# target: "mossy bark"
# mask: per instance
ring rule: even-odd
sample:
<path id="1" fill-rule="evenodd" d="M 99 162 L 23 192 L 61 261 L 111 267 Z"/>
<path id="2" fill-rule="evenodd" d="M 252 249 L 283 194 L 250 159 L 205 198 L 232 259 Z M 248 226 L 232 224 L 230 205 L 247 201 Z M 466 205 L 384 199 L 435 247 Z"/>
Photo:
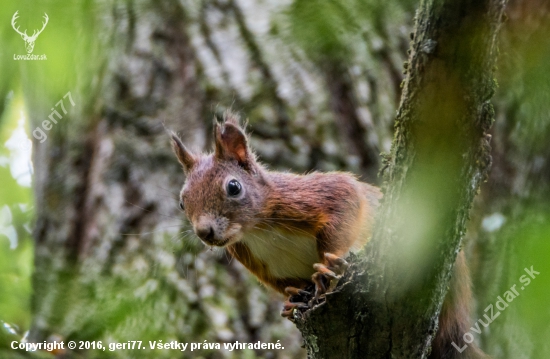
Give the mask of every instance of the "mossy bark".
<path id="1" fill-rule="evenodd" d="M 470 208 L 481 183 L 486 179 L 491 160 L 488 132 L 494 119 L 493 108 L 489 101 L 495 91 L 494 68 L 497 51 L 497 36 L 506 0 L 483 0 L 441 1 L 423 0 L 417 13 L 406 77 L 397 117 L 392 149 L 383 172 L 385 196 L 379 212 L 374 234 L 364 253 L 347 273 L 336 290 L 326 296 L 326 302 L 298 316 L 297 325 L 303 334 L 309 358 L 388 358 L 426 358 L 429 354 L 432 340 L 437 330 L 438 317 L 449 283 L 451 273 L 467 223 Z"/>

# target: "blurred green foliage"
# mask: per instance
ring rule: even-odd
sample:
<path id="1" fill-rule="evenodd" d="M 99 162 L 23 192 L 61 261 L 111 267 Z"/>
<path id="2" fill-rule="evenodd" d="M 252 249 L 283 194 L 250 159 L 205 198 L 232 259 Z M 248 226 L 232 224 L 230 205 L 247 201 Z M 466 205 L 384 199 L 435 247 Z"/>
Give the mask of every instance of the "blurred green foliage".
<path id="1" fill-rule="evenodd" d="M 31 142 L 22 137 L 22 130 L 29 136 L 51 112 L 50 108 L 70 89 L 74 89 L 78 79 L 91 73 L 86 70 L 97 65 L 90 54 L 96 48 L 90 40 L 94 33 L 88 27 L 94 20 L 90 2 L 35 1 L 6 1 L 0 8 L 0 37 L 2 44 L 0 51 L 0 211 L 0 321 L 8 323 L 20 337 L 31 327 L 31 278 L 33 270 L 34 247 L 31 235 L 33 224 L 33 206 L 32 189 L 21 181 L 22 170 L 32 171 L 30 160 Z M 20 31 L 31 35 L 35 29 L 41 29 L 44 14 L 48 14 L 49 22 L 36 40 L 33 55 L 47 54 L 47 61 L 14 61 L 14 54 L 23 55 L 27 53 L 23 39 L 13 30 L 11 22 L 16 10 L 19 16 L 15 21 Z M 28 114 L 28 110 L 45 109 L 44 112 Z M 37 93 L 42 88 L 48 88 L 47 92 Z M 61 124 L 48 135 L 62 128 Z M 27 102 L 32 98 L 32 106 Z"/>
<path id="2" fill-rule="evenodd" d="M 550 262 L 547 257 L 550 253 L 550 213 L 547 208 L 529 208 L 526 213 L 525 220 L 517 224 L 516 229 L 511 229 L 507 235 L 512 240 L 519 242 L 517 256 L 518 267 L 521 271 L 517 273 L 518 277 L 525 274 L 524 269 L 533 267 L 534 271 L 540 272 L 523 291 L 521 300 L 517 300 L 518 311 L 522 326 L 529 333 L 529 337 L 542 339 L 541 333 L 548 333 L 548 322 L 550 315 L 545 309 L 549 301 L 550 277 Z M 521 283 L 517 283 L 520 288 Z"/>
<path id="3" fill-rule="evenodd" d="M 376 65 L 368 57 L 367 53 L 376 53 L 383 50 L 382 42 L 388 40 L 387 31 L 400 31 L 399 26 L 405 25 L 409 11 L 413 10 L 417 4 L 410 0 L 398 0 L 390 1 L 374 0 L 370 1 L 348 0 L 341 1 L 331 0 L 295 0 L 287 10 L 286 17 L 288 28 L 287 41 L 296 43 L 311 61 L 320 65 L 324 65 L 328 62 L 346 64 L 351 64 L 350 58 L 359 52 L 371 66 Z M 365 45 L 370 48 L 366 51 L 360 49 Z M 393 44 L 387 44 L 390 49 Z M 277 29 L 272 29 L 275 34 Z"/>
<path id="4" fill-rule="evenodd" d="M 483 226 L 479 230 L 483 264 L 474 275 L 475 291 L 478 296 L 477 317 L 481 316 L 485 307 L 513 285 L 521 289 L 520 277 L 531 267 L 541 273 L 520 291 L 519 295 L 481 336 L 483 345 L 496 357 L 513 358 L 523 356 L 542 359 L 550 357 L 550 349 L 546 339 L 550 336 L 550 313 L 547 309 L 547 304 L 550 300 L 550 214 L 550 165 L 548 161 L 550 157 L 550 37 L 549 8 L 547 3 L 530 0 L 510 2 L 508 8 L 509 18 L 502 30 L 497 75 L 499 85 L 495 98 L 496 121 L 494 125 L 493 151 L 494 163 L 490 181 L 482 188 L 483 207 L 486 212 L 484 220 L 496 214 L 504 220 L 497 229 L 488 229 Z"/>
<path id="5" fill-rule="evenodd" d="M 30 187 L 19 184 L 12 174 L 12 166 L 16 165 L 15 161 L 25 161 L 31 159 L 24 157 L 23 152 L 30 156 L 29 147 L 25 148 L 26 143 L 20 143 L 21 147 L 17 147 L 17 143 L 12 144 L 9 149 L 5 145 L 18 129 L 21 124 L 21 120 L 23 105 L 20 93 L 16 96 L 12 93 L 6 101 L 5 110 L 1 117 L 0 124 L 0 172 L 0 232 L 0 321 L 4 321 L 23 330 L 28 329 L 31 320 L 30 305 L 32 263 L 33 257 L 33 247 L 30 233 L 32 212 L 30 209 L 32 205 L 31 191 Z"/>

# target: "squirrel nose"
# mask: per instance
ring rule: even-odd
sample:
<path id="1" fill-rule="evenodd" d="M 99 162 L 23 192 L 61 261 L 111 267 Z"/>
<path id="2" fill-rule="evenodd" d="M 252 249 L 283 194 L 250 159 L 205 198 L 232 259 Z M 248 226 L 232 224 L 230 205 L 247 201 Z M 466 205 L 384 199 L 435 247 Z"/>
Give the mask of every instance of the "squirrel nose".
<path id="1" fill-rule="evenodd" d="M 197 228 L 196 231 L 197 236 L 206 242 L 211 242 L 214 238 L 214 229 L 209 225 L 206 226 L 201 228 Z"/>

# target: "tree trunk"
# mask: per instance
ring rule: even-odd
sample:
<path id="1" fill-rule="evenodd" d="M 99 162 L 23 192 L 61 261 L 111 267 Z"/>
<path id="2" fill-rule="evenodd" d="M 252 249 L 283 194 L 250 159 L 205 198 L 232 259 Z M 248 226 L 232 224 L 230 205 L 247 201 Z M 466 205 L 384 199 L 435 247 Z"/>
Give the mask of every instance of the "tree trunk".
<path id="1" fill-rule="evenodd" d="M 67 110 L 49 132 L 47 140 L 33 142 L 34 184 L 36 204 L 34 293 L 32 303 L 33 320 L 29 340 L 39 342 L 48 338 L 91 341 L 176 340 L 183 342 L 275 342 L 280 339 L 286 350 L 273 352 L 255 351 L 256 356 L 272 355 L 281 358 L 302 357 L 301 338 L 290 322 L 280 319 L 281 297 L 272 297 L 235 261 L 223 254 L 206 251 L 181 220 L 177 196 L 184 178 L 170 150 L 164 126 L 179 133 L 195 150 L 207 150 L 210 142 L 212 117 L 231 105 L 249 117 L 253 144 L 262 159 L 275 167 L 298 171 L 343 169 L 372 175 L 377 164 L 348 155 L 347 142 L 359 143 L 361 137 L 370 144 L 361 148 L 363 157 L 373 159 L 390 142 L 392 114 L 396 107 L 395 85 L 403 42 L 402 33 L 390 32 L 386 26 L 401 26 L 390 21 L 406 19 L 407 11 L 395 5 L 393 12 L 378 16 L 389 20 L 362 40 L 366 44 L 381 36 L 388 41 L 371 52 L 372 64 L 351 61 L 341 71 L 347 75 L 345 96 L 325 88 L 326 70 L 300 55 L 299 47 L 286 38 L 287 34 L 275 36 L 253 19 L 263 18 L 284 30 L 284 20 L 271 11 L 274 5 L 242 1 L 216 1 L 190 2 L 137 0 L 111 4 L 100 2 L 52 6 L 45 10 L 56 24 L 41 35 L 41 50 L 48 54 L 48 62 L 20 64 L 23 89 L 28 107 L 32 130 L 41 125 L 61 98 Z M 174 357 L 170 351 L 128 351 L 98 353 L 112 357 Z M 350 103 L 357 107 L 347 114 L 357 132 L 347 130 L 334 120 L 342 106 L 349 110 Z M 208 358 L 241 357 L 242 352 L 223 353 L 204 349 L 197 353 Z M 65 353 L 68 357 L 97 355 L 78 351 Z M 70 92 L 75 106 L 62 97 Z M 38 19 L 43 9 L 36 9 Z"/>
<path id="2" fill-rule="evenodd" d="M 303 333 L 309 358 L 388 358 L 425 358 L 429 355 L 431 342 L 437 330 L 438 319 L 453 267 L 465 229 L 470 207 L 482 181 L 486 179 L 491 160 L 488 133 L 493 120 L 493 109 L 489 101 L 494 91 L 493 70 L 497 52 L 496 41 L 505 2 L 500 0 L 427 1 L 421 3 L 417 16 L 407 75 L 396 121 L 396 132 L 391 153 L 384 174 L 384 198 L 378 217 L 373 237 L 360 259 L 345 276 L 336 290 L 326 296 L 326 302 L 298 316 L 296 325 Z"/>
<path id="3" fill-rule="evenodd" d="M 82 48 L 78 60 L 66 67 L 65 82 L 57 80 L 53 89 L 47 86 L 52 82 L 41 68 L 25 68 L 25 89 L 33 128 L 40 125 L 53 105 L 70 90 L 76 106 L 71 106 L 67 97 L 64 103 L 68 113 L 52 129 L 45 143 L 33 142 L 37 217 L 34 233 L 36 246 L 32 309 L 34 319 L 28 340 L 39 342 L 51 338 L 80 341 L 118 341 L 140 340 L 149 349 L 148 341 L 211 342 L 237 341 L 246 342 L 275 342 L 280 339 L 289 358 L 301 353 L 298 337 L 278 335 L 292 329 L 279 315 L 280 298 L 271 298 L 253 281 L 245 281 L 245 270 L 225 255 L 206 251 L 182 223 L 183 216 L 178 210 L 178 194 L 185 178 L 171 150 L 165 127 L 179 133 L 193 148 L 203 150 L 207 147 L 216 98 L 204 88 L 203 68 L 191 43 L 188 10 L 175 1 L 128 1 L 109 8 L 95 4 L 89 9 L 73 8 L 72 16 L 86 25 L 80 31 L 89 36 L 72 40 Z M 99 353 L 111 357 L 173 357 L 173 351 L 135 350 Z M 57 37 L 65 36 L 71 20 L 66 20 L 65 26 L 57 26 Z M 51 18 L 62 19 L 63 7 L 48 11 Z M 212 349 L 195 352 L 208 357 L 219 357 L 220 353 Z M 50 60 L 60 62 L 54 55 L 50 55 Z M 239 356 L 237 351 L 226 356 Z"/>

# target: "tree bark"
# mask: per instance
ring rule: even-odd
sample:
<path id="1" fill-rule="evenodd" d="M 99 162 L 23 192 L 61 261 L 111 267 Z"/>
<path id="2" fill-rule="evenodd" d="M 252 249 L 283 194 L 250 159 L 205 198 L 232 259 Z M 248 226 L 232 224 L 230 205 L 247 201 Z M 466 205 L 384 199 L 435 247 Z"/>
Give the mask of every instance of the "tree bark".
<path id="1" fill-rule="evenodd" d="M 395 81 L 404 36 L 398 32 L 392 33 L 386 28 L 397 13 L 399 21 L 407 17 L 407 10 L 396 7 L 381 30 L 364 37 L 365 44 L 379 35 L 389 40 L 371 54 L 374 62 L 367 64 L 350 61 L 347 65 L 346 99 L 337 98 L 338 93 L 325 89 L 325 70 L 300 55 L 300 49 L 282 35 L 274 36 L 253 20 L 264 18 L 284 29 L 284 21 L 273 15 L 273 4 L 239 1 L 158 1 L 136 0 L 107 4 L 103 2 L 52 6 L 46 12 L 58 23 L 41 36 L 49 36 L 48 62 L 21 64 L 21 77 L 32 129 L 42 124 L 58 101 L 70 90 L 75 102 L 51 130 L 45 143 L 33 142 L 34 188 L 36 203 L 34 293 L 32 303 L 33 321 L 28 340 L 39 342 L 46 339 L 119 341 L 173 339 L 185 342 L 263 341 L 272 343 L 281 338 L 285 351 L 254 354 L 286 358 L 303 356 L 300 337 L 290 322 L 280 318 L 281 298 L 271 297 L 236 261 L 204 249 L 188 232 L 178 208 L 177 196 L 184 177 L 171 151 L 164 127 L 177 131 L 194 150 L 208 150 L 210 141 L 212 117 L 231 105 L 248 116 L 253 145 L 262 159 L 273 167 L 298 171 L 341 169 L 372 174 L 375 164 L 357 162 L 345 145 L 350 135 L 358 142 L 357 133 L 346 132 L 333 120 L 340 101 L 355 101 L 354 127 L 372 143 L 363 150 L 372 158 L 389 143 L 391 123 L 396 106 Z M 173 357 L 171 352 L 105 352 L 112 356 Z M 223 354 L 213 351 L 199 351 L 204 357 L 217 358 Z M 67 352 L 66 357 L 97 355 L 84 352 Z M 394 52 L 392 62 L 377 51 Z M 242 352 L 232 352 L 223 357 L 239 357 Z M 58 46 L 61 38 L 69 47 Z"/>
<path id="2" fill-rule="evenodd" d="M 116 341 L 141 340 L 148 349 L 148 341 L 211 342 L 275 342 L 280 339 L 288 358 L 300 354 L 299 338 L 279 335 L 293 328 L 278 315 L 280 299 L 270 297 L 252 280 L 248 280 L 244 269 L 225 255 L 208 251 L 189 232 L 178 209 L 178 195 L 185 177 L 172 153 L 165 127 L 179 133 L 191 148 L 204 150 L 208 148 L 215 96 L 205 88 L 204 65 L 199 60 L 192 43 L 188 10 L 176 1 L 130 1 L 106 6 L 91 4 L 93 10 L 74 8 L 71 15 L 86 25 L 74 31 L 88 36 L 72 40 L 82 48 L 77 61 L 69 63 L 61 80 L 52 81 L 41 67 L 24 68 L 24 91 L 29 103 L 32 128 L 40 125 L 52 106 L 70 90 L 76 106 L 65 103 L 67 112 L 52 129 L 45 143 L 34 142 L 33 160 L 35 172 L 36 222 L 34 237 L 36 245 L 32 303 L 33 321 L 28 340 L 39 342 L 51 338 L 80 341 Z M 173 351 L 131 351 L 86 353 L 81 355 L 119 357 L 173 357 Z M 55 28 L 60 39 L 71 29 L 69 20 Z M 219 351 L 200 350 L 195 352 L 208 357 L 220 357 Z M 51 18 L 62 19 L 64 9 L 48 10 Z M 82 351 L 66 352 L 67 357 L 79 356 Z M 58 58 L 50 55 L 50 60 L 60 62 Z"/>
<path id="3" fill-rule="evenodd" d="M 326 302 L 298 315 L 296 321 L 304 337 L 309 358 L 388 358 L 425 358 L 429 355 L 431 342 L 437 330 L 438 317 L 461 240 L 465 231 L 470 207 L 482 181 L 486 179 L 491 160 L 488 132 L 493 122 L 493 108 L 489 101 L 494 92 L 493 69 L 497 52 L 496 41 L 505 2 L 501 0 L 428 1 L 422 1 L 418 11 L 406 78 L 396 121 L 396 131 L 391 152 L 384 171 L 384 199 L 379 212 L 374 234 L 362 255 L 346 274 L 335 291 L 326 295 Z"/>

